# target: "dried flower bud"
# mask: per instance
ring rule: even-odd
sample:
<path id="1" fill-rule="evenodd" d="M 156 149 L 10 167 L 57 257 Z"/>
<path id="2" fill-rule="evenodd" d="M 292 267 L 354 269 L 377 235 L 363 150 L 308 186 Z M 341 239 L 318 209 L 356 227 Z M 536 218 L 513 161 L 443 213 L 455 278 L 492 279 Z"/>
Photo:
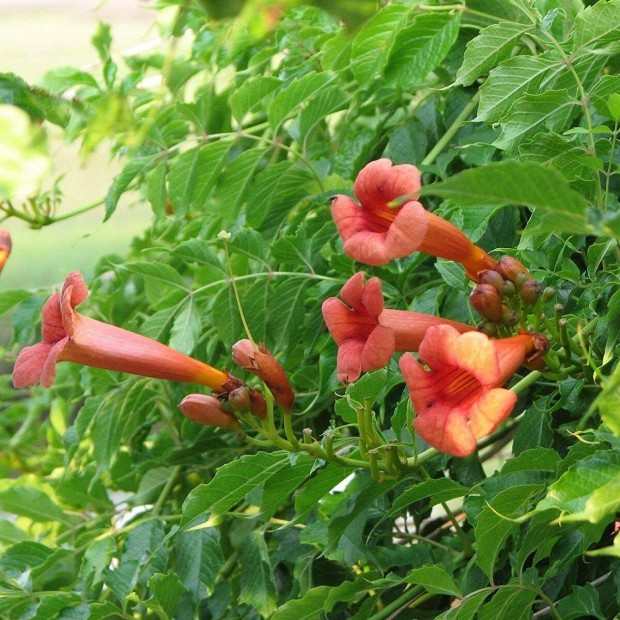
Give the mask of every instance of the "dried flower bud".
<path id="1" fill-rule="evenodd" d="M 517 278 L 523 274 L 524 274 L 526 279 L 531 279 L 531 276 L 529 272 L 519 260 L 510 256 L 504 256 L 498 261 L 497 270 L 503 277 L 503 278 L 512 282 L 517 283 Z"/>
<path id="2" fill-rule="evenodd" d="M 547 365 L 543 357 L 550 349 L 550 343 L 547 337 L 544 334 L 537 333 L 532 334 L 534 347 L 534 352 L 527 357 L 525 365 L 528 369 L 541 371 L 545 369 Z"/>
<path id="3" fill-rule="evenodd" d="M 521 285 L 520 290 L 520 295 L 523 300 L 526 304 L 533 305 L 541 296 L 543 292 L 543 287 L 538 281 L 534 280 L 527 280 Z"/>
<path id="4" fill-rule="evenodd" d="M 480 283 L 489 284 L 501 292 L 504 281 L 500 273 L 494 270 L 488 269 L 483 271 L 478 274 Z"/>
<path id="5" fill-rule="evenodd" d="M 217 427 L 226 428 L 239 428 L 240 424 L 234 415 L 225 411 L 222 407 L 222 402 L 213 396 L 198 394 L 190 394 L 184 398 L 178 406 L 184 415 L 189 419 L 200 424 Z"/>
<path id="6" fill-rule="evenodd" d="M 8 231 L 4 230 L 0 230 L 0 272 L 1 272 L 11 252 L 12 246 L 11 236 Z"/>
<path id="7" fill-rule="evenodd" d="M 280 365 L 263 344 L 259 344 L 257 348 L 246 338 L 234 344 L 232 351 L 233 361 L 242 368 L 258 376 L 267 386 L 272 393 L 276 402 L 288 413 L 292 410 L 294 399 L 294 394 L 284 371 Z"/>
<path id="8" fill-rule="evenodd" d="M 477 284 L 470 295 L 470 302 L 473 308 L 483 317 L 492 322 L 498 322 L 502 320 L 503 312 L 503 307 L 501 295 L 493 285 L 484 283 L 482 284 Z"/>
<path id="9" fill-rule="evenodd" d="M 557 290 L 553 287 L 546 287 L 543 291 L 543 295 L 542 295 L 544 303 L 549 301 L 555 297 Z"/>
<path id="10" fill-rule="evenodd" d="M 243 387 L 239 387 L 228 393 L 228 403 L 235 409 L 243 413 L 247 413 L 250 411 L 251 401 L 249 390 Z"/>

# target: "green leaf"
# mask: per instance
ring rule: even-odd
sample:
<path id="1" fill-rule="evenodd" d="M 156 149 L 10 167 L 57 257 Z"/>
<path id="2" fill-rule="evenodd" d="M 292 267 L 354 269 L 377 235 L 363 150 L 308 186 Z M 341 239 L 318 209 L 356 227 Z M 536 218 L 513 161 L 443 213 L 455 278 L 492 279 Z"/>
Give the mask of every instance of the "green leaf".
<path id="1" fill-rule="evenodd" d="M 442 565 L 429 565 L 414 569 L 407 574 L 403 580 L 408 583 L 422 586 L 429 594 L 445 594 L 456 597 L 462 597 L 462 593 L 456 584 L 451 574 L 450 575 Z"/>
<path id="2" fill-rule="evenodd" d="M 305 456 L 301 456 L 296 462 L 288 467 L 277 472 L 265 482 L 260 506 L 263 517 L 269 517 L 276 513 L 282 504 L 303 482 L 310 474 L 314 466 L 314 460 Z"/>
<path id="3" fill-rule="evenodd" d="M 323 609 L 326 597 L 331 588 L 325 586 L 318 586 L 307 591 L 303 597 L 299 599 L 287 601 L 276 610 L 271 620 L 322 620 L 323 616 Z"/>
<path id="4" fill-rule="evenodd" d="M 335 112 L 345 109 L 352 97 L 346 93 L 341 85 L 333 85 L 321 89 L 308 103 L 299 115 L 299 140 L 303 142 L 311 131 L 326 117 Z"/>
<path id="5" fill-rule="evenodd" d="M 156 164 L 155 158 L 151 156 L 143 156 L 141 157 L 134 157 L 127 162 L 120 173 L 114 177 L 113 181 L 109 188 L 104 200 L 105 208 L 105 216 L 104 220 L 107 220 L 114 212 L 122 195 L 128 190 L 131 183 L 135 180 L 145 176 Z"/>
<path id="6" fill-rule="evenodd" d="M 147 584 L 154 597 L 147 602 L 147 607 L 166 620 L 176 617 L 175 613 L 186 590 L 183 584 L 177 575 L 173 573 L 164 574 L 162 573 L 154 573 L 148 580 Z"/>
<path id="7" fill-rule="evenodd" d="M 121 387 L 114 389 L 100 399 L 96 410 L 92 432 L 93 446 L 93 453 L 100 470 L 108 469 L 115 460 L 122 440 L 127 436 L 144 421 L 144 414 L 152 410 L 153 402 L 157 394 L 153 389 L 150 378 L 131 378 Z"/>
<path id="8" fill-rule="evenodd" d="M 448 53 L 458 36 L 460 19 L 458 15 L 451 15 L 447 12 L 441 13 L 429 12 L 418 15 L 410 26 L 400 30 L 396 35 L 385 71 L 385 78 L 396 86 L 405 89 L 410 88 L 422 82 L 426 76 L 438 66 Z"/>
<path id="9" fill-rule="evenodd" d="M 61 97 L 52 94 L 43 89 L 30 85 L 21 78 L 12 73 L 0 73 L 0 103 L 15 106 L 25 111 L 32 120 L 39 121 L 45 120 L 65 128 L 71 119 L 72 111 L 81 107 Z"/>
<path id="10" fill-rule="evenodd" d="M 410 12 L 409 8 L 403 5 L 388 5 L 375 14 L 360 30 L 352 41 L 350 66 L 355 78 L 360 85 L 366 86 L 369 81 L 381 74 L 393 45 L 396 35 L 406 22 Z"/>
<path id="11" fill-rule="evenodd" d="M 577 620 L 585 617 L 592 618 L 596 618 L 600 620 L 606 620 L 601 610 L 598 591 L 591 583 L 584 586 L 572 586 L 571 590 L 571 594 L 558 601 L 556 608 L 558 615 L 564 620 Z"/>
<path id="12" fill-rule="evenodd" d="M 514 150 L 524 139 L 544 130 L 553 131 L 559 131 L 564 128 L 579 105 L 577 101 L 569 95 L 566 90 L 552 90 L 539 94 L 525 94 L 513 105 L 508 116 L 504 120 L 500 137 L 492 144 L 503 150 Z"/>
<path id="13" fill-rule="evenodd" d="M 264 76 L 260 75 L 249 79 L 244 82 L 237 88 L 233 90 L 230 99 L 230 104 L 233 118 L 234 117 L 240 124 L 248 113 L 256 110 L 264 101 L 269 95 L 282 86 L 282 81 L 272 76 Z"/>
<path id="14" fill-rule="evenodd" d="M 436 620 L 472 620 L 476 614 L 478 610 L 483 604 L 485 600 L 489 595 L 489 592 L 480 592 L 468 596 L 449 610 L 438 616 L 437 616 Z"/>
<path id="15" fill-rule="evenodd" d="M 186 525 L 198 517 L 208 512 L 214 517 L 222 515 L 281 469 L 290 467 L 287 455 L 282 452 L 267 453 L 261 452 L 256 454 L 243 456 L 238 460 L 226 464 L 219 468 L 213 480 L 207 484 L 200 485 L 191 492 L 183 504 L 183 518 L 182 523 Z"/>
<path id="16" fill-rule="evenodd" d="M 240 550 L 239 560 L 242 566 L 242 571 L 239 578 L 240 588 L 239 601 L 247 604 L 252 608 L 256 610 L 264 617 L 269 616 L 277 609 L 275 582 L 275 578 L 269 562 L 269 553 L 261 531 L 253 531 L 244 540 Z"/>
<path id="17" fill-rule="evenodd" d="M 195 531 L 179 531 L 174 538 L 174 544 L 177 560 L 176 571 L 184 586 L 191 593 L 195 606 L 208 595 L 206 594 L 212 593 L 219 573 L 224 563 L 224 559 L 220 545 L 220 536 L 218 528 L 205 528 Z"/>
<path id="18" fill-rule="evenodd" d="M 14 480 L 0 480 L 0 509 L 6 512 L 25 517 L 39 523 L 48 523 L 52 521 L 56 521 L 70 524 L 71 520 L 62 510 L 44 491 L 34 487 L 21 484 Z"/>
<path id="19" fill-rule="evenodd" d="M 250 183 L 260 164 L 262 158 L 266 151 L 263 147 L 256 147 L 245 151 L 227 164 L 218 182 L 215 194 L 222 207 L 223 222 L 228 225 L 234 222 L 241 208 Z"/>
<path id="20" fill-rule="evenodd" d="M 148 262 L 130 262 L 128 263 L 115 265 L 115 267 L 154 281 L 169 286 L 187 291 L 186 285 L 182 278 L 176 270 L 169 265 L 164 263 Z"/>
<path id="21" fill-rule="evenodd" d="M 306 483 L 295 499 L 295 510 L 297 514 L 296 521 L 303 519 L 317 506 L 320 500 L 324 497 L 337 485 L 353 472 L 354 468 L 335 466 L 331 465 L 320 471 Z"/>
<path id="22" fill-rule="evenodd" d="M 597 398 L 596 403 L 600 412 L 603 422 L 616 436 L 620 436 L 620 364 L 617 364 L 612 375 L 603 382 L 603 390 Z M 612 298 L 618 306 L 620 304 L 620 296 L 617 291 Z M 616 319 L 616 323 L 610 321 L 610 326 L 614 326 L 613 330 L 617 332 L 617 321 L 620 319 Z M 617 333 L 612 335 L 610 332 L 609 339 L 614 341 L 617 337 Z M 617 311 L 614 316 L 618 315 Z"/>
<path id="23" fill-rule="evenodd" d="M 169 343 L 170 347 L 187 355 L 191 354 L 195 346 L 197 340 L 201 332 L 201 323 L 199 311 L 197 308 L 193 297 L 190 297 L 188 302 L 186 302 L 176 316 L 173 323 L 171 331 L 171 335 Z"/>
<path id="24" fill-rule="evenodd" d="M 295 164 L 289 161 L 282 161 L 264 168 L 250 183 L 246 215 L 247 223 L 254 228 L 259 229 L 269 227 L 270 230 L 277 230 L 282 224 L 285 214 L 293 208 L 298 202 L 308 196 L 307 184 L 313 177 L 310 171 L 301 164 Z M 267 226 L 262 224 L 267 220 Z"/>
<path id="25" fill-rule="evenodd" d="M 32 297 L 33 293 L 26 290 L 15 289 L 13 290 L 0 291 L 0 316 L 6 312 L 23 301 Z"/>
<path id="26" fill-rule="evenodd" d="M 484 121 L 488 123 L 494 123 L 504 118 L 514 103 L 526 93 L 536 93 L 544 77 L 555 66 L 560 66 L 558 61 L 535 56 L 516 56 L 500 63 L 497 67 L 490 72 L 488 77 L 479 89 L 480 99 L 476 121 Z"/>
<path id="27" fill-rule="evenodd" d="M 497 494 L 490 505 L 486 505 L 482 510 L 475 525 L 475 535 L 476 563 L 491 581 L 493 578 L 494 566 L 497 556 L 505 544 L 506 540 L 511 533 L 519 528 L 519 523 L 513 520 L 525 513 L 531 497 L 542 488 L 538 485 L 523 485 L 517 487 L 505 489 Z"/>
<path id="28" fill-rule="evenodd" d="M 388 371 L 385 368 L 366 373 L 359 379 L 346 387 L 346 399 L 354 406 L 364 406 L 364 402 L 368 400 L 371 406 L 375 403 L 386 381 Z"/>
<path id="29" fill-rule="evenodd" d="M 593 6 L 588 7 L 576 16 L 573 40 L 573 54 L 586 46 L 597 46 L 620 40 L 620 0 L 615 0 L 598 2 Z"/>
<path id="30" fill-rule="evenodd" d="M 486 73 L 500 62 L 508 58 L 523 34 L 532 27 L 523 24 L 504 22 L 486 27 L 480 31 L 479 35 L 467 43 L 463 62 L 456 75 L 456 84 L 467 86 L 471 84 L 480 76 Z"/>
<path id="31" fill-rule="evenodd" d="M 272 128 L 276 129 L 282 122 L 295 113 L 299 106 L 313 97 L 331 81 L 334 79 L 334 74 L 327 72 L 320 73 L 310 72 L 301 77 L 295 79 L 289 84 L 285 88 L 281 89 L 271 102 L 268 109 L 268 119 Z"/>
<path id="32" fill-rule="evenodd" d="M 185 262 L 194 262 L 205 266 L 212 267 L 215 271 L 220 272 L 224 276 L 228 275 L 216 253 L 208 242 L 201 239 L 194 238 L 185 240 L 175 247 L 172 253 L 173 256 Z"/>
<path id="33" fill-rule="evenodd" d="M 303 277 L 290 277 L 279 283 L 272 294 L 270 302 L 272 308 L 277 308 L 278 312 L 272 312 L 268 319 L 268 330 L 274 351 L 286 350 L 287 346 L 294 340 L 299 332 L 300 326 L 304 324 L 305 314 L 305 294 L 308 283 L 307 279 Z"/>
<path id="34" fill-rule="evenodd" d="M 614 511 L 620 503 L 620 451 L 600 451 L 591 456 L 584 458 L 573 465 L 554 483 L 550 486 L 545 498 L 538 503 L 536 510 L 540 511 L 552 508 L 556 508 L 561 511 L 563 520 L 588 520 L 593 523 L 600 521 Z"/>
<path id="35" fill-rule="evenodd" d="M 530 620 L 532 616 L 531 606 L 536 598 L 538 592 L 533 588 L 526 588 L 518 583 L 504 587 L 500 587 L 496 594 L 488 601 L 484 605 L 479 616 L 480 620 L 496 620 L 499 618 L 509 618 L 512 620 Z"/>
<path id="36" fill-rule="evenodd" d="M 184 214 L 190 211 L 201 211 L 207 208 L 206 201 L 209 193 L 215 184 L 222 172 L 224 161 L 232 145 L 232 140 L 217 140 L 203 146 L 195 147 L 181 154 L 172 162 L 168 177 L 170 201 L 175 214 Z"/>
<path id="37" fill-rule="evenodd" d="M 446 198 L 463 207 L 476 206 L 480 204 L 493 205 L 524 205 L 533 209 L 540 209 L 546 219 L 541 224 L 541 229 L 545 224 L 552 226 L 552 230 L 579 233 L 587 231 L 585 216 L 587 204 L 583 197 L 571 189 L 564 177 L 555 170 L 533 163 L 521 163 L 513 160 L 490 164 L 486 166 L 463 171 L 442 182 L 422 188 L 422 195 L 434 194 Z"/>

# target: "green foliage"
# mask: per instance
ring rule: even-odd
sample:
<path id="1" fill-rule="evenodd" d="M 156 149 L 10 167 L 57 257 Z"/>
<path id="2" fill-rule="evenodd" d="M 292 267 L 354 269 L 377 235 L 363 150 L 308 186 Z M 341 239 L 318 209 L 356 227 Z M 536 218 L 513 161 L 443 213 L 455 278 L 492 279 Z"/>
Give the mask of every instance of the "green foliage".
<path id="1" fill-rule="evenodd" d="M 176 406 L 199 387 L 61 363 L 53 389 L 14 390 L 3 375 L 0 437 L 0 617 L 53 619 L 96 618 L 330 619 L 441 618 L 445 620 L 614 617 L 617 613 L 620 417 L 620 302 L 618 173 L 620 1 L 573 1 L 359 2 L 159 2 L 161 44 L 125 58 L 115 52 L 112 29 L 101 23 L 92 40 L 101 64 L 92 70 L 64 67 L 47 74 L 36 88 L 9 74 L 0 75 L 0 97 L 16 120 L 10 155 L 22 168 L 33 155 L 48 163 L 40 143 L 51 122 L 87 156 L 95 149 L 109 149 L 122 165 L 99 204 L 103 225 L 112 226 L 126 196 L 152 206 L 152 223 L 125 256 L 103 256 L 88 280 L 92 292 L 79 312 L 159 341 L 260 387 L 258 379 L 232 365 L 229 348 L 249 331 L 281 362 L 296 395 L 294 412 L 261 422 L 249 416 L 241 432 L 193 423 Z M 366 163 L 381 157 L 416 165 L 423 172 L 422 204 L 454 223 L 493 256 L 514 255 L 557 296 L 538 305 L 536 329 L 546 332 L 562 368 L 518 372 L 515 413 L 470 456 L 459 460 L 431 449 L 413 432 L 411 406 L 396 364 L 365 375 L 345 389 L 335 375 L 337 348 L 324 326 L 320 307 L 361 267 L 345 255 L 330 213 L 329 196 L 352 193 L 355 176 Z M 435 314 L 474 324 L 466 299 L 470 290 L 459 265 L 417 254 L 365 272 L 381 277 L 387 307 Z M 47 188 L 29 187 L 25 195 L 8 177 L 8 166 L 0 174 L 1 218 L 18 217 L 34 227 L 63 227 Z M 0 313 L 11 313 L 13 340 L 5 358 L 38 340 L 38 316 L 48 291 L 36 291 L 23 288 L 0 292 Z M 571 342 L 562 339 L 554 313 L 562 311 Z"/>

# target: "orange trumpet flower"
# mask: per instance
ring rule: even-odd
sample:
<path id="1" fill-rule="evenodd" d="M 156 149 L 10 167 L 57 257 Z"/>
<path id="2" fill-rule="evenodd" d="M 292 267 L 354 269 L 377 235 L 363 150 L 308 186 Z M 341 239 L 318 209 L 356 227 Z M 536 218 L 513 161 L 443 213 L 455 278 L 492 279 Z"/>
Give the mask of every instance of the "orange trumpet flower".
<path id="1" fill-rule="evenodd" d="M 393 259 L 407 256 L 417 251 L 463 263 L 469 279 L 476 280 L 478 271 L 495 267 L 496 261 L 475 245 L 453 224 L 427 211 L 417 200 L 421 188 L 420 173 L 415 166 L 404 164 L 392 166 L 391 160 L 383 158 L 369 163 L 359 173 L 353 186 L 359 204 L 347 195 L 337 195 L 332 200 L 332 214 L 340 235 L 343 240 L 345 253 L 357 261 L 371 265 L 383 265 Z"/>
<path id="2" fill-rule="evenodd" d="M 403 355 L 400 364 L 416 413 L 413 425 L 417 433 L 431 446 L 443 452 L 461 457 L 471 454 L 476 448 L 476 441 L 494 431 L 500 423 L 508 417 L 517 401 L 517 394 L 501 387 L 526 361 L 542 352 L 549 342 L 539 334 L 523 334 L 495 341 L 478 332 L 462 334 L 449 325 L 430 327 L 420 345 L 419 357 L 429 367 L 428 371 L 410 354 Z"/>
<path id="3" fill-rule="evenodd" d="M 23 388 L 40 382 L 48 389 L 54 382 L 56 375 L 56 363 L 64 360 L 98 368 L 161 379 L 205 385 L 218 393 L 227 392 L 244 384 L 239 379 L 179 352 L 154 340 L 109 324 L 78 314 L 74 309 L 88 297 L 88 288 L 79 272 L 72 272 L 67 276 L 61 292 L 53 294 L 44 305 L 42 312 L 42 342 L 23 349 L 18 356 L 13 373 L 13 381 L 16 388 Z M 256 415 L 261 415 L 260 406 Z"/>
<path id="4" fill-rule="evenodd" d="M 334 297 L 325 300 L 322 307 L 323 317 L 331 334 L 338 346 L 337 369 L 338 377 L 341 382 L 355 381 L 364 372 L 378 369 L 386 365 L 393 354 L 397 351 L 417 351 L 427 330 L 434 325 L 450 325 L 460 333 L 475 330 L 471 326 L 430 315 L 415 312 L 385 309 L 380 279 L 374 277 L 364 283 L 364 273 L 358 272 L 346 282 L 341 291 L 342 301 Z"/>

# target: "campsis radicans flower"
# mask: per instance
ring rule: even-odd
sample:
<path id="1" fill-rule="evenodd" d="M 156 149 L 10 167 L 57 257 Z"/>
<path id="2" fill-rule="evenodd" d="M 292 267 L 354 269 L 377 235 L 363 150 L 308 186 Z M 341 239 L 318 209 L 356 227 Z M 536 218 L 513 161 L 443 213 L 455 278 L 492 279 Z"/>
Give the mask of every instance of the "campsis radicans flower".
<path id="1" fill-rule="evenodd" d="M 276 402 L 289 414 L 292 410 L 295 396 L 285 373 L 283 369 L 263 343 L 255 346 L 249 339 L 243 339 L 234 344 L 232 350 L 232 357 L 235 364 L 259 377 L 265 384 L 271 392 Z"/>
<path id="2" fill-rule="evenodd" d="M 189 419 L 197 423 L 215 427 L 236 429 L 240 428 L 240 424 L 235 415 L 225 410 L 222 401 L 215 397 L 210 395 L 196 394 L 190 394 L 184 398 L 178 406 L 182 413 Z"/>
<path id="3" fill-rule="evenodd" d="M 419 348 L 419 359 L 427 365 L 427 370 L 410 354 L 403 355 L 400 361 L 400 368 L 404 376 L 416 414 L 413 425 L 417 433 L 431 446 L 443 452 L 461 457 L 471 454 L 476 448 L 476 441 L 492 432 L 511 412 L 518 400 L 515 393 L 502 387 L 521 365 L 545 353 L 549 344 L 542 334 L 522 334 L 498 340 L 491 339 L 479 332 L 461 334 L 451 326 L 444 325 L 429 328 Z"/>
<path id="4" fill-rule="evenodd" d="M 11 252 L 12 248 L 12 242 L 10 234 L 8 231 L 0 229 L 0 272 L 2 271 Z"/>
<path id="5" fill-rule="evenodd" d="M 397 351 L 417 351 L 427 331 L 431 326 L 442 325 L 450 325 L 459 333 L 475 330 L 471 326 L 431 315 L 408 311 L 385 309 L 380 279 L 373 277 L 365 283 L 363 272 L 358 272 L 345 283 L 340 294 L 342 301 L 336 297 L 329 298 L 323 302 L 322 309 L 324 320 L 338 347 L 337 366 L 338 379 L 342 382 L 353 382 L 364 372 L 378 369 L 386 365 L 393 354 Z"/>
<path id="6" fill-rule="evenodd" d="M 17 389 L 40 383 L 48 389 L 54 382 L 56 375 L 56 363 L 64 360 L 98 368 L 161 379 L 206 385 L 219 394 L 244 385 L 239 379 L 179 352 L 159 342 L 129 331 L 79 314 L 74 309 L 88 297 L 88 288 L 79 272 L 72 272 L 67 277 L 60 293 L 54 293 L 46 302 L 42 311 L 42 341 L 21 351 L 14 366 L 13 383 Z M 261 417 L 265 415 L 264 400 L 261 407 L 258 401 L 254 413 Z"/>
<path id="7" fill-rule="evenodd" d="M 347 195 L 337 195 L 332 200 L 332 215 L 343 241 L 345 253 L 357 261 L 374 266 L 383 265 L 393 259 L 407 256 L 415 251 L 419 251 L 463 263 L 469 279 L 475 280 L 478 271 L 495 267 L 496 261 L 474 244 L 455 226 L 442 218 L 427 211 L 417 200 L 421 188 L 420 173 L 416 167 L 408 164 L 393 165 L 389 159 L 384 158 L 369 163 L 359 172 L 354 185 L 354 192 L 360 204 Z"/>

